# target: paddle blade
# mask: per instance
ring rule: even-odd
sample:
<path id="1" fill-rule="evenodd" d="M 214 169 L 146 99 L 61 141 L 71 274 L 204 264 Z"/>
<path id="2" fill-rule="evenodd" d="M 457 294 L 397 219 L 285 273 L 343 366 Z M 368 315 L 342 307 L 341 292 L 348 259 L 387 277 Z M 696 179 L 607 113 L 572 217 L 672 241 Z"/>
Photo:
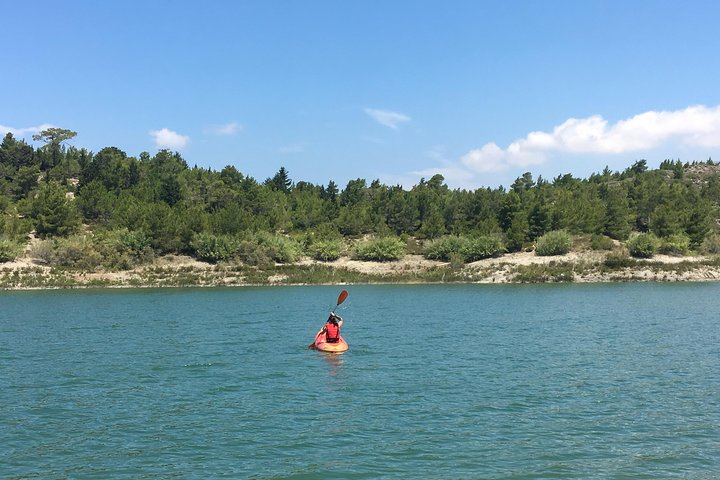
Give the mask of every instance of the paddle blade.
<path id="1" fill-rule="evenodd" d="M 338 306 L 345 301 L 348 296 L 348 292 L 346 290 L 342 290 L 338 297 L 337 304 Z"/>

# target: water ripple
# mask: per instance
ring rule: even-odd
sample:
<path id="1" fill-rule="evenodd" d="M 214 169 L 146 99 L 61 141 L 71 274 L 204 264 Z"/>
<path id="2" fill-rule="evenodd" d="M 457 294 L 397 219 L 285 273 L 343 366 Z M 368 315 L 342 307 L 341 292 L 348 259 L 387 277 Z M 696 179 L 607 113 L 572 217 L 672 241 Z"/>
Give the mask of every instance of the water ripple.
<path id="1" fill-rule="evenodd" d="M 712 314 L 720 308 L 720 285 L 641 285 L 352 287 L 353 305 L 343 313 L 350 352 L 327 356 L 305 348 L 327 313 L 327 299 L 338 295 L 332 287 L 155 291 L 3 293 L 0 323 L 0 471 L 2 478 L 168 478 L 338 479 L 429 478 L 475 479 L 604 478 L 712 478 L 720 468 L 720 328 Z"/>

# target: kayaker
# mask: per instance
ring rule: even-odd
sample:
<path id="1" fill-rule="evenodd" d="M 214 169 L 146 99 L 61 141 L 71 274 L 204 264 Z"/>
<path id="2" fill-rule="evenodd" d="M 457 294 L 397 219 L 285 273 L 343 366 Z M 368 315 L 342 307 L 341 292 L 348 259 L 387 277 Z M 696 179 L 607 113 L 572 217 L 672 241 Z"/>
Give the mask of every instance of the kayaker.
<path id="1" fill-rule="evenodd" d="M 326 333 L 326 342 L 331 343 L 338 343 L 340 336 L 340 327 L 342 326 L 343 320 L 341 317 L 333 312 L 331 312 L 329 317 L 326 323 L 321 330 L 321 333 Z"/>

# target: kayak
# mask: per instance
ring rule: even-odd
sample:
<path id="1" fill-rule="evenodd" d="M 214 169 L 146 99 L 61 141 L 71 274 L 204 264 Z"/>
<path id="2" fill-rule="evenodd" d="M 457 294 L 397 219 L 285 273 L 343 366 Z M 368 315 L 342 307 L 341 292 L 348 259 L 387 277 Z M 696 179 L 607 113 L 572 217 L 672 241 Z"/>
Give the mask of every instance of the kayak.
<path id="1" fill-rule="evenodd" d="M 349 347 L 346 341 L 340 335 L 338 342 L 330 343 L 326 342 L 326 333 L 322 332 L 316 335 L 314 343 L 314 348 L 321 351 L 337 353 L 346 351 Z"/>

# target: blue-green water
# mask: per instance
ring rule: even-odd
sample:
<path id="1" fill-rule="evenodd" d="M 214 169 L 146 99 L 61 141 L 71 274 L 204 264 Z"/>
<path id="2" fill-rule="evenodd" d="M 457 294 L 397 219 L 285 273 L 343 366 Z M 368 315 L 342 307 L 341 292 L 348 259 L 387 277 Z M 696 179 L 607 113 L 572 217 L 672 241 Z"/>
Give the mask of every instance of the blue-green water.
<path id="1" fill-rule="evenodd" d="M 340 307 L 350 351 L 336 357 L 306 349 L 341 290 L 337 287 L 288 287 L 229 289 L 16 292 L 0 293 L 0 478 L 84 479 L 209 478 L 375 479 L 379 478 L 514 479 L 559 478 L 719 478 L 720 458 L 720 284 L 627 284 L 617 285 L 503 286 L 351 286 L 349 299 Z"/>

